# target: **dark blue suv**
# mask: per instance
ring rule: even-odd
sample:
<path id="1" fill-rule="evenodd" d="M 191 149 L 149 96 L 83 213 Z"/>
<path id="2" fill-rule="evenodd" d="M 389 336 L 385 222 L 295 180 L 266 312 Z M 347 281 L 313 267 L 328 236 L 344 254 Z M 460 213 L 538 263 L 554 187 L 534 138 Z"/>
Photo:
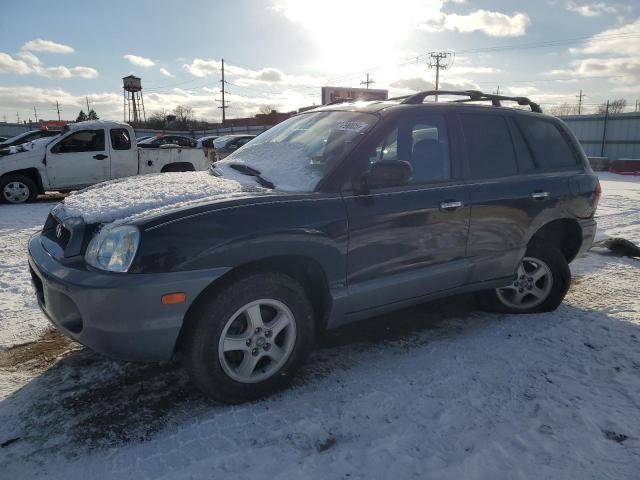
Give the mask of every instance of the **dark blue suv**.
<path id="1" fill-rule="evenodd" d="M 559 119 L 541 114 L 539 107 L 525 98 L 490 95 L 475 91 L 441 92 L 460 99 L 452 102 L 423 102 L 437 92 L 425 92 L 389 101 L 330 105 L 295 116 L 262 134 L 213 167 L 210 172 L 171 175 L 203 175 L 202 180 L 243 186 L 236 190 L 103 223 L 88 215 L 64 216 L 65 203 L 51 213 L 44 228 L 29 244 L 31 274 L 41 308 L 63 333 L 104 354 L 125 360 L 160 361 L 179 353 L 195 384 L 209 396 L 229 403 L 261 397 L 286 384 L 301 365 L 320 331 L 420 302 L 461 292 L 476 292 L 486 309 L 525 313 L 555 310 L 571 284 L 568 263 L 590 247 L 596 228 L 594 214 L 600 194 L 600 185 L 575 137 Z M 504 108 L 502 101 L 514 101 L 530 110 Z"/>

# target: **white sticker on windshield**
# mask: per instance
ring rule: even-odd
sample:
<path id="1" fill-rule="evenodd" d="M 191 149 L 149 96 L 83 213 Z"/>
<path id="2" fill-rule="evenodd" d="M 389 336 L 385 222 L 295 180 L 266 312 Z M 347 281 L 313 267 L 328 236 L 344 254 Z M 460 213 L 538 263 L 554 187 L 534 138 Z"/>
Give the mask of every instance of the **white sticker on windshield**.
<path id="1" fill-rule="evenodd" d="M 336 130 L 342 130 L 349 131 L 360 132 L 368 127 L 368 124 L 364 122 L 351 120 L 352 121 L 341 121 L 337 123 Z"/>

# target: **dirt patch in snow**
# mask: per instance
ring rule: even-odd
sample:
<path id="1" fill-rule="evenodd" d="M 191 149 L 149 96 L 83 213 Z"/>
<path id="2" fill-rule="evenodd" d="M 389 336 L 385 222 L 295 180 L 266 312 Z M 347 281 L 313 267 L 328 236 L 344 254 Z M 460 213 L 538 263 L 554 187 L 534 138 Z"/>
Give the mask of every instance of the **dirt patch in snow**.
<path id="1" fill-rule="evenodd" d="M 75 349 L 82 348 L 72 340 L 62 335 L 55 330 L 48 330 L 36 340 L 11 347 L 4 351 L 0 352 L 0 368 L 7 369 L 44 370 L 57 361 L 61 357 Z"/>

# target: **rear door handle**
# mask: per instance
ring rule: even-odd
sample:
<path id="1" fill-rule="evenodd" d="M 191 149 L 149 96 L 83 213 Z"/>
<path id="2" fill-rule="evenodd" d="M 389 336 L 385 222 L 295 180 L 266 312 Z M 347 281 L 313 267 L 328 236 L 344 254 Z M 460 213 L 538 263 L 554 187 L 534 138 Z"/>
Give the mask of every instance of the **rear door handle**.
<path id="1" fill-rule="evenodd" d="M 99 160 L 103 160 L 109 157 L 106 155 L 100 154 L 96 154 L 98 155 L 94 155 L 93 158 Z"/>
<path id="2" fill-rule="evenodd" d="M 444 201 L 440 203 L 440 209 L 443 210 L 448 211 L 452 211 L 457 209 L 463 206 L 463 202 L 455 200 L 451 200 L 449 201 Z"/>
<path id="3" fill-rule="evenodd" d="M 536 191 L 530 194 L 531 198 L 535 199 L 536 200 L 542 200 L 547 198 L 550 196 L 549 192 L 541 191 Z"/>

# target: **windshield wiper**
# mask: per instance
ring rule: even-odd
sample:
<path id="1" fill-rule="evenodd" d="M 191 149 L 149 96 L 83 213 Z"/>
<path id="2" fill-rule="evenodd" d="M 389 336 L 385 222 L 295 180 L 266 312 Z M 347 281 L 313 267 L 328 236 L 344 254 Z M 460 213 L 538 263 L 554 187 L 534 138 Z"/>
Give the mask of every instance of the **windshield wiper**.
<path id="1" fill-rule="evenodd" d="M 270 189 L 274 189 L 275 185 L 270 181 L 261 176 L 260 171 L 245 164 L 235 163 L 228 165 L 233 169 L 241 173 L 249 176 L 253 176 L 259 184 L 265 187 Z"/>

